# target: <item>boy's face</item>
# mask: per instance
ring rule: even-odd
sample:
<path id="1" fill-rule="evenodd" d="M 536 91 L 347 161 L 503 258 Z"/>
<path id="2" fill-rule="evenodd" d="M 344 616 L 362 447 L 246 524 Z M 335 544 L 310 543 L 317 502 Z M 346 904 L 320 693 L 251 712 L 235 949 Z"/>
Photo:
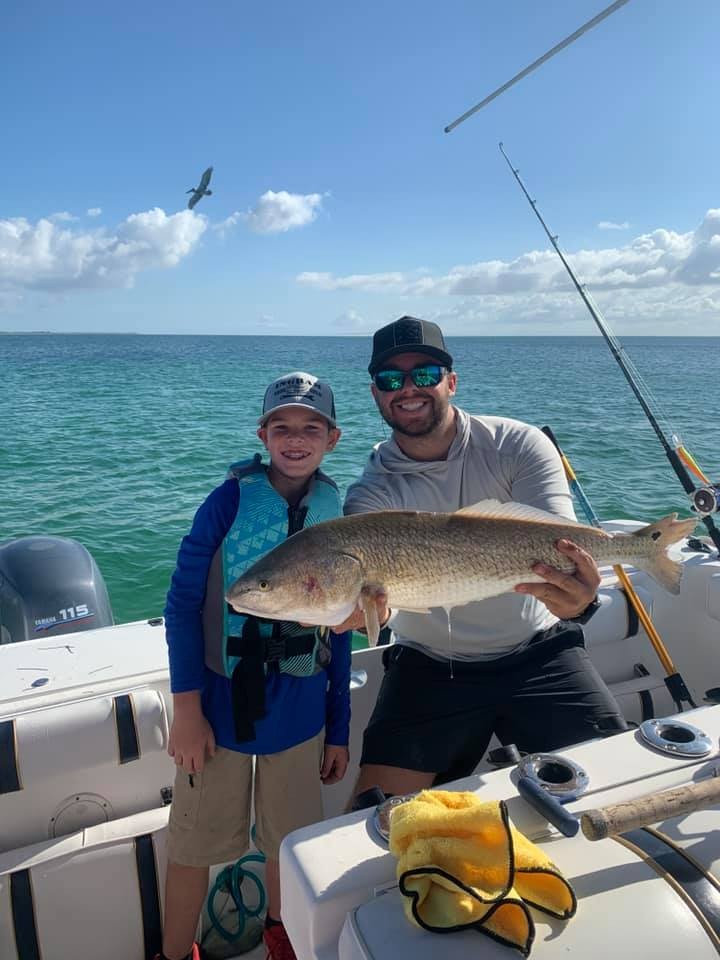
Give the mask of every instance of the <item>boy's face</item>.
<path id="1" fill-rule="evenodd" d="M 286 407 L 273 412 L 264 425 L 258 429 L 257 434 L 269 453 L 271 462 L 274 468 L 289 479 L 297 480 L 309 478 L 319 466 L 325 454 L 334 448 L 340 436 L 340 429 L 331 428 L 329 423 L 324 417 L 310 409 L 299 407 Z"/>

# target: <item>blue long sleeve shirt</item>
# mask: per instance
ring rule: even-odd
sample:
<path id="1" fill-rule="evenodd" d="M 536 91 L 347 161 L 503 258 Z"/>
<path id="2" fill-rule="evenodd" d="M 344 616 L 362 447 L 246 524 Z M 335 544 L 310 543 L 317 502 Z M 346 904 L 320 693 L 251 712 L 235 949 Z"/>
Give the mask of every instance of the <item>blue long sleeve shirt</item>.
<path id="1" fill-rule="evenodd" d="M 351 633 L 331 634 L 332 656 L 329 666 L 312 677 L 301 678 L 274 671 L 267 671 L 265 692 L 266 716 L 254 722 L 256 736 L 254 740 L 240 743 L 235 740 L 230 680 L 205 667 L 202 616 L 208 572 L 214 555 L 234 521 L 239 506 L 239 485 L 235 478 L 226 481 L 211 493 L 197 511 L 190 532 L 182 540 L 164 611 L 172 693 L 201 690 L 202 709 L 212 728 L 218 745 L 249 754 L 268 754 L 288 749 L 316 735 L 325 726 L 325 743 L 342 746 L 349 742 Z"/>

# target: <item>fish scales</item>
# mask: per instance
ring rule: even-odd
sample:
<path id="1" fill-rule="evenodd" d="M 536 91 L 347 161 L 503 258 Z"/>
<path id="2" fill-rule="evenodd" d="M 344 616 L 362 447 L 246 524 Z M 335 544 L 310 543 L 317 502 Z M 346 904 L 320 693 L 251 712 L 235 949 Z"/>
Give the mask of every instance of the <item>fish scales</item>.
<path id="1" fill-rule="evenodd" d="M 383 513 L 358 515 L 346 518 L 332 530 L 335 521 L 328 522 L 326 531 L 314 527 L 307 531 L 327 538 L 329 552 L 346 551 L 350 540 L 352 553 L 360 560 L 365 573 L 365 583 L 384 588 L 391 606 L 414 608 L 460 604 L 504 592 L 520 582 L 536 580 L 529 567 L 540 561 L 569 573 L 575 565 L 555 549 L 554 544 L 560 538 L 571 539 L 593 556 L 598 563 L 615 562 L 618 552 L 614 539 L 598 529 L 579 525 L 493 518 L 485 519 L 459 514 L 438 514 L 388 511 Z M 388 537 L 388 521 L 393 535 Z"/>
<path id="2" fill-rule="evenodd" d="M 364 612 L 370 638 L 376 638 L 378 630 L 374 596 L 382 590 L 392 608 L 420 611 L 433 607 L 454 607 L 511 591 L 519 583 L 543 580 L 530 569 L 539 562 L 572 574 L 575 565 L 554 546 L 559 539 L 569 539 L 590 554 L 598 565 L 629 563 L 645 570 L 670 592 L 679 593 L 682 565 L 666 556 L 669 547 L 694 531 L 696 519 L 677 520 L 674 514 L 631 533 L 609 533 L 595 527 L 574 523 L 522 504 L 486 501 L 453 513 L 427 513 L 404 511 L 382 511 L 343 517 L 301 530 L 251 566 L 227 591 L 227 600 L 237 611 L 275 619 L 331 625 L 342 623 L 359 606 Z"/>

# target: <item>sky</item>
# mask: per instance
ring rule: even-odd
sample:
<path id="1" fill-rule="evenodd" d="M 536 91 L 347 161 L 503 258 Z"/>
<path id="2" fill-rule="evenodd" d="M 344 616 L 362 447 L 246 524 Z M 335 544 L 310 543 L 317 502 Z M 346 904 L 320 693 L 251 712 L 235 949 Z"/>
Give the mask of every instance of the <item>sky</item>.
<path id="1" fill-rule="evenodd" d="M 447 135 L 443 127 L 607 6 L 610 0 L 371 0 L 362 3 L 214 0 L 210 3 L 79 0 L 9 0 L 0 11 L 0 82 L 3 98 L 0 162 L 0 331 L 109 332 L 188 334 L 365 335 L 403 313 L 436 320 L 449 335 L 590 335 L 596 330 L 497 147 L 500 140 L 575 270 L 617 335 L 720 335 L 720 194 L 719 186 L 720 6 L 716 0 L 633 0 Z M 186 193 L 212 164 L 211 193 L 189 211 Z"/>

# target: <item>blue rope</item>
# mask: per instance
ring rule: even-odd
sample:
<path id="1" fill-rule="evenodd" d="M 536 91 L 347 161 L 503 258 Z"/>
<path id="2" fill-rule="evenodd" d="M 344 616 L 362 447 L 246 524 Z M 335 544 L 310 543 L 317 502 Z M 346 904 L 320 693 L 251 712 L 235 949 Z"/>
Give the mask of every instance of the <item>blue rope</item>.
<path id="1" fill-rule="evenodd" d="M 244 868 L 244 864 L 250 862 L 264 863 L 266 858 L 262 853 L 245 855 L 233 865 L 225 867 L 218 875 L 208 897 L 207 906 L 208 915 L 212 926 L 222 938 L 229 942 L 233 942 L 240 938 L 244 931 L 247 919 L 258 917 L 265 911 L 266 897 L 262 882 L 256 874 Z M 215 913 L 214 902 L 216 895 L 221 891 L 230 893 L 237 909 L 238 917 L 238 928 L 234 933 L 224 927 Z M 258 893 L 258 905 L 254 908 L 247 908 L 242 895 L 241 884 L 246 877 L 254 883 Z"/>

